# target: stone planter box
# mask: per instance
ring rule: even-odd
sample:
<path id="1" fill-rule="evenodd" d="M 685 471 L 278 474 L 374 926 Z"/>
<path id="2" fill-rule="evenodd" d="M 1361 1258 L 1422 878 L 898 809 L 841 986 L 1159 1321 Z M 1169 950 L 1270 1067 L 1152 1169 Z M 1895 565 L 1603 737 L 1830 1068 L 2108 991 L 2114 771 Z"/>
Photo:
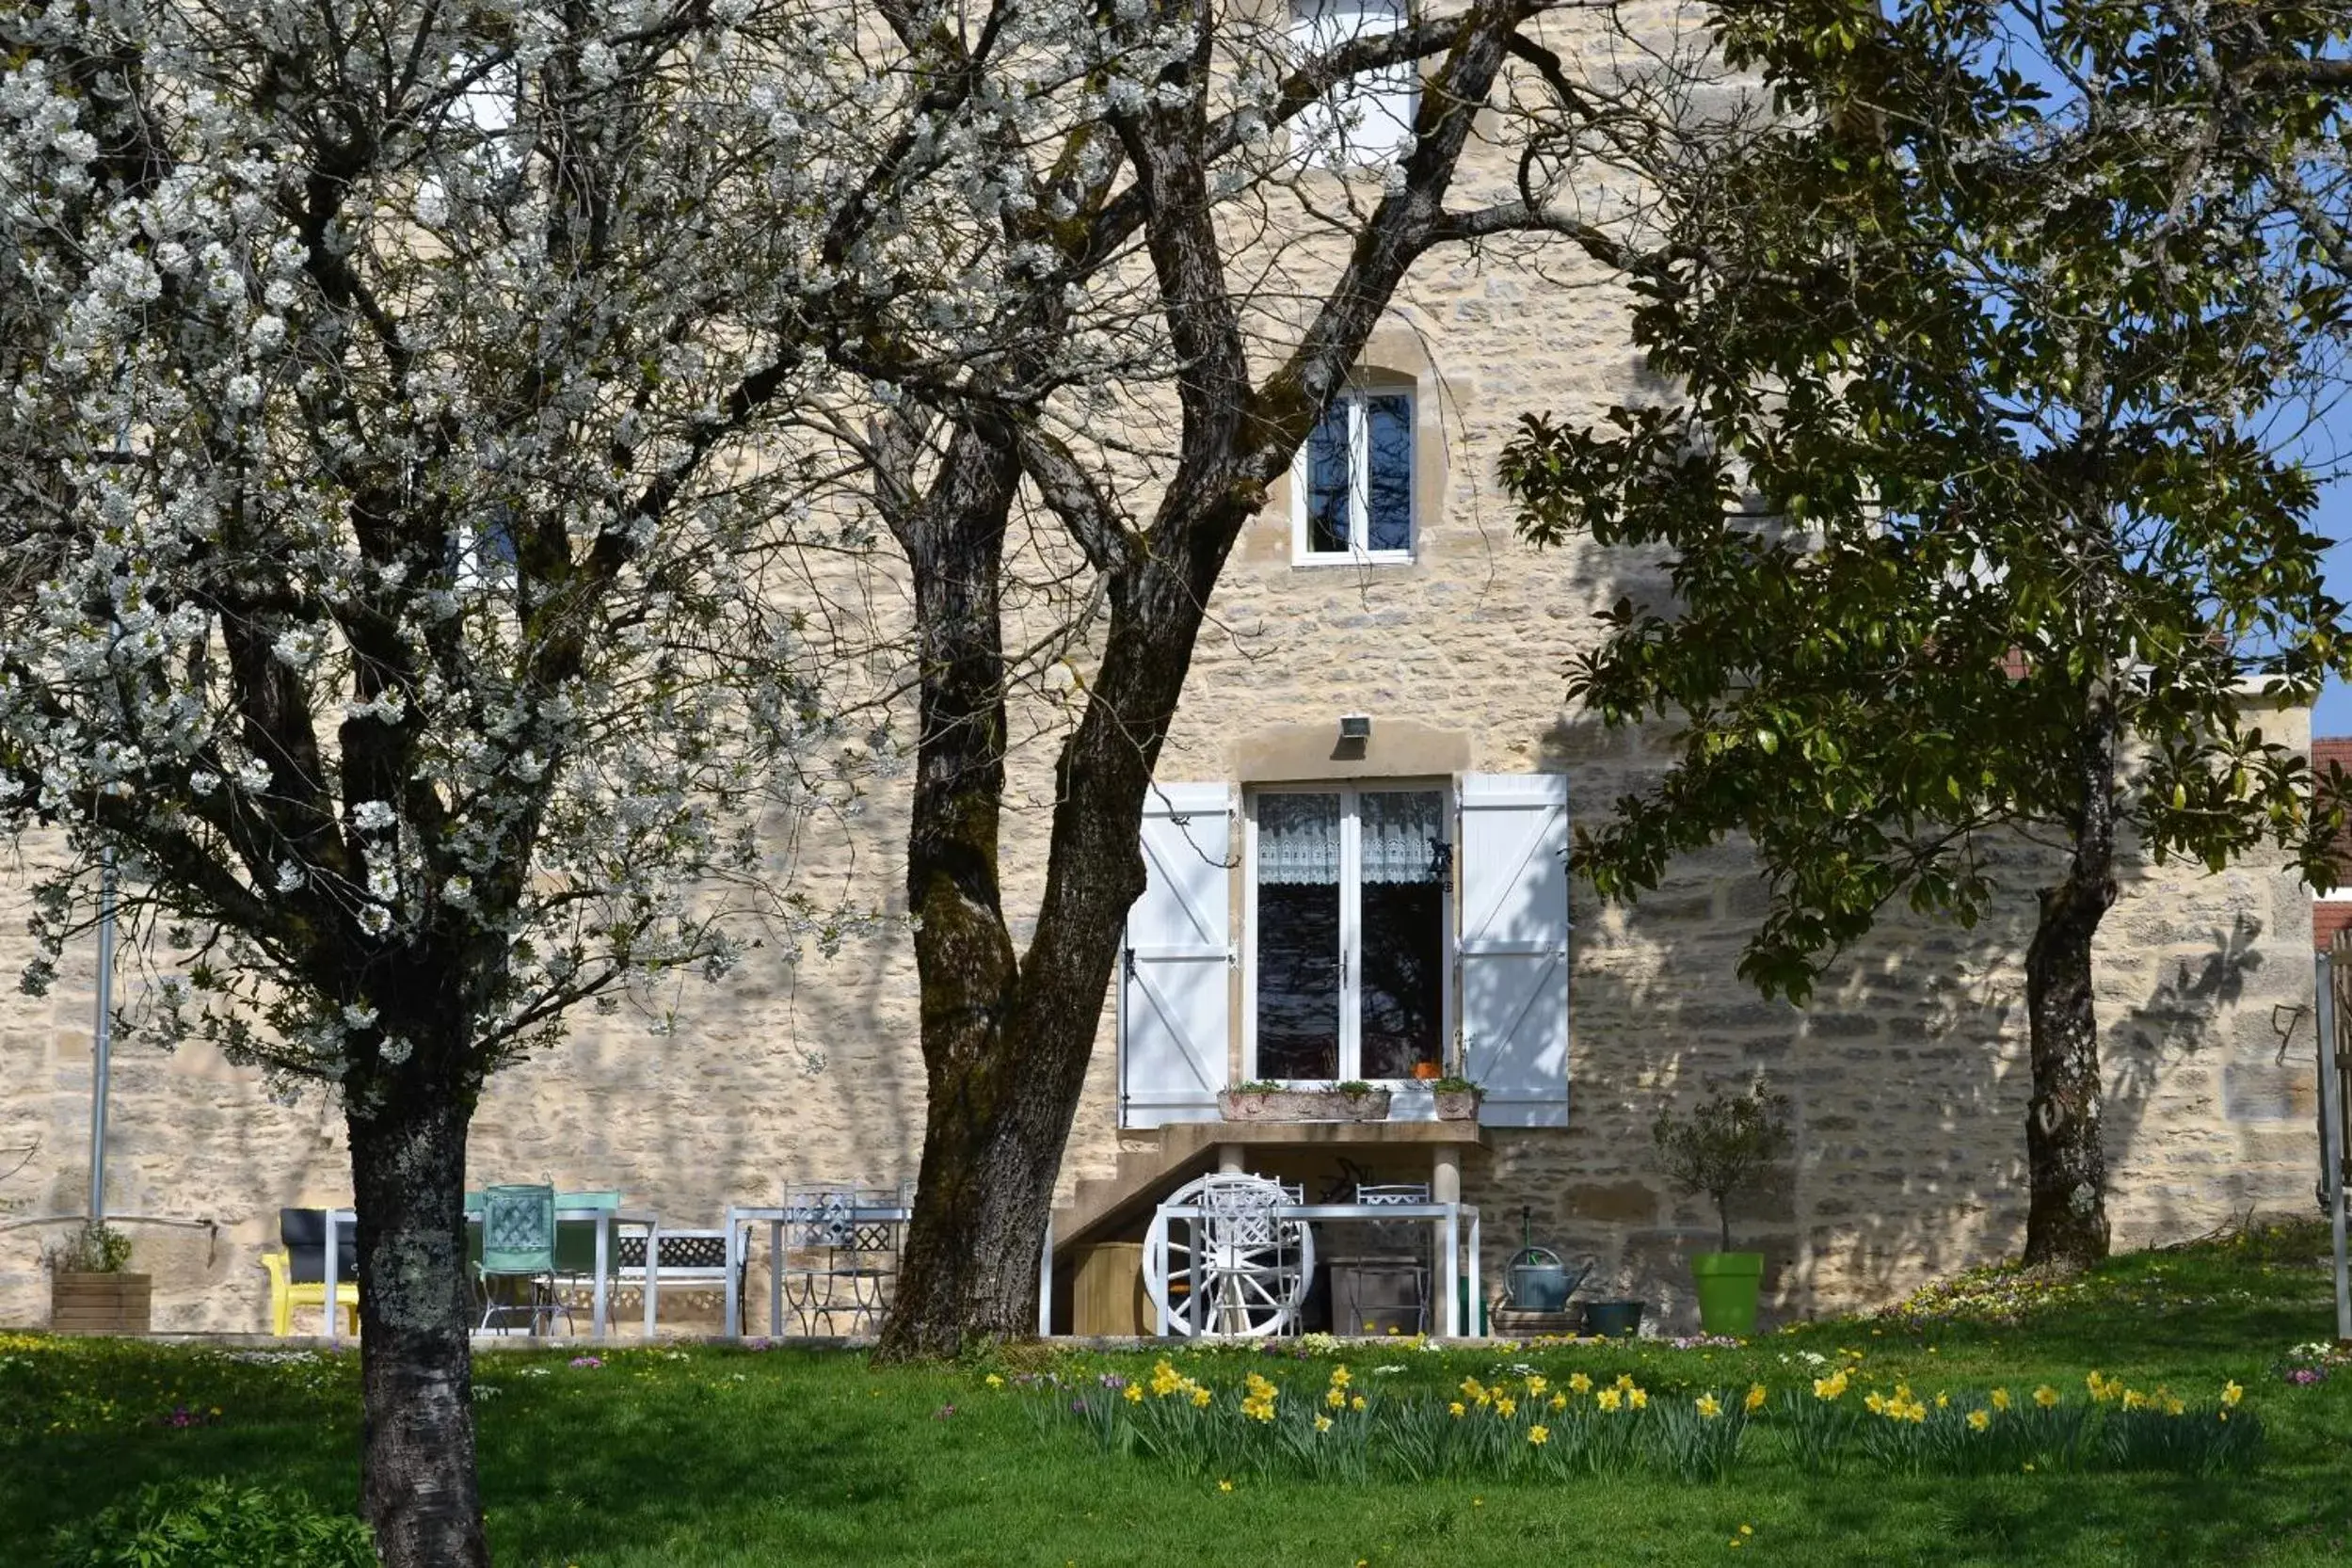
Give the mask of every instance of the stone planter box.
<path id="1" fill-rule="evenodd" d="M 1482 1090 L 1473 1090 L 1434 1092 L 1432 1097 L 1437 1120 L 1474 1122 L 1478 1119 L 1483 1097 Z"/>
<path id="2" fill-rule="evenodd" d="M 1389 1090 L 1377 1089 L 1358 1094 L 1343 1094 L 1335 1089 L 1279 1089 L 1222 1092 L 1219 1096 L 1220 1113 L 1226 1121 L 1258 1123 L 1327 1122 L 1370 1122 L 1387 1119 L 1392 1096 Z"/>
<path id="3" fill-rule="evenodd" d="M 51 1331 L 62 1335 L 146 1336 L 152 1329 L 152 1276 L 142 1273 L 82 1273 L 58 1272 L 52 1275 Z"/>

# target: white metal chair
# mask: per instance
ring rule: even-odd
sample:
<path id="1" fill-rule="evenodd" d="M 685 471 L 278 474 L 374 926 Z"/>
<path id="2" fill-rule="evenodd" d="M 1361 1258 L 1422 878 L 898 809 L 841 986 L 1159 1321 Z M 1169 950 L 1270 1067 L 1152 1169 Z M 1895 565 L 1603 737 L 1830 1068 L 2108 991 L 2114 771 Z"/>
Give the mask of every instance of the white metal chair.
<path id="1" fill-rule="evenodd" d="M 888 1304 L 898 1272 L 899 1240 L 904 1224 L 895 1216 L 905 1208 L 903 1191 L 841 1182 L 813 1184 L 787 1189 L 779 1270 L 783 1300 L 804 1335 L 840 1332 L 844 1320 L 849 1335 L 876 1332 Z"/>

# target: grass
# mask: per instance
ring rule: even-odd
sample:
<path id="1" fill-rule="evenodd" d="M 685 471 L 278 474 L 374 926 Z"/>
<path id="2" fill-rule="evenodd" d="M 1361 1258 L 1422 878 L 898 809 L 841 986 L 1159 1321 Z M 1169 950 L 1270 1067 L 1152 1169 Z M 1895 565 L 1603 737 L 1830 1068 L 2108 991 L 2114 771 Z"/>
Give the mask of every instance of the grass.
<path id="1" fill-rule="evenodd" d="M 1155 1356 L 1017 1352 L 1004 1360 L 922 1370 L 878 1370 L 843 1352 L 696 1347 L 611 1351 L 597 1367 L 572 1367 L 569 1352 L 486 1354 L 478 1365 L 483 1476 L 494 1551 L 501 1563 L 684 1568 L 724 1564 L 1060 1565 L 1465 1565 L 1686 1563 L 2320 1563 L 2352 1557 L 2352 1364 L 2310 1385 L 2283 1378 L 2288 1348 L 2327 1336 L 2332 1319 L 2318 1232 L 2301 1225 L 2116 1260 L 2079 1282 L 2052 1289 L 2014 1275 L 1975 1276 L 1904 1315 L 1803 1325 L 1739 1348 L 1571 1345 L 1428 1352 L 1395 1344 L 1348 1345 L 1339 1358 L 1395 1395 L 1432 1393 L 1524 1363 L 1555 1379 L 1630 1373 L 1662 1398 L 1763 1381 L 1780 1400 L 1810 1386 L 1810 1354 L 1855 1365 L 1856 1390 L 2058 1386 L 2079 1400 L 2088 1371 L 2206 1400 L 2234 1378 L 2268 1440 L 2253 1471 L 2206 1479 L 2151 1472 L 1942 1476 L 1804 1474 L 1768 1417 L 1725 1481 L 1689 1485 L 1640 1471 L 1600 1480 L 1343 1484 L 1212 1479 L 1155 1459 L 1099 1454 L 1074 1422 L 1047 1421 L 1015 1377 L 1044 1370 L 1090 1385 L 1102 1372 L 1148 1377 Z M 250 1352 L 0 1335 L 0 1562 L 41 1563 L 50 1532 L 157 1480 L 217 1476 L 298 1490 L 329 1506 L 356 1497 L 357 1358 L 309 1352 Z M 1174 1360 L 1225 1397 L 1255 1370 L 1304 1398 L 1320 1394 L 1333 1359 L 1205 1350 Z"/>

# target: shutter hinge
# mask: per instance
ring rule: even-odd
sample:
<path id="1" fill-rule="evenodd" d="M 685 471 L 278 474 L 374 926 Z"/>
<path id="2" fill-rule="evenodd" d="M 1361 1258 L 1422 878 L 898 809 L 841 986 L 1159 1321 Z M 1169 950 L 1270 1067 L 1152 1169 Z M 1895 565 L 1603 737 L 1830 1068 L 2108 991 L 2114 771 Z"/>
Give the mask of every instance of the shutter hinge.
<path id="1" fill-rule="evenodd" d="M 1135 953 L 1132 946 L 1122 948 L 1122 970 L 1125 978 L 1131 981 L 1135 975 Z"/>

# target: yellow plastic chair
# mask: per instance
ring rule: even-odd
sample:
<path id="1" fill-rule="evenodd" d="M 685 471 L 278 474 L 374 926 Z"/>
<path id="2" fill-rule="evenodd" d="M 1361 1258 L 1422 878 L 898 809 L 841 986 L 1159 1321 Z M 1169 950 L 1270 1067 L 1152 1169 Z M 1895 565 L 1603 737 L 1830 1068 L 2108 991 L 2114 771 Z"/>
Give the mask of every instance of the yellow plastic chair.
<path id="1" fill-rule="evenodd" d="M 298 1306 L 326 1307 L 326 1288 L 324 1282 L 299 1283 L 292 1282 L 288 1253 L 280 1249 L 264 1253 L 261 1262 L 270 1278 L 272 1332 L 281 1337 L 291 1335 L 294 1309 Z M 338 1305 L 345 1315 L 345 1332 L 356 1336 L 359 1333 L 359 1284 L 339 1280 L 336 1292 Z"/>

